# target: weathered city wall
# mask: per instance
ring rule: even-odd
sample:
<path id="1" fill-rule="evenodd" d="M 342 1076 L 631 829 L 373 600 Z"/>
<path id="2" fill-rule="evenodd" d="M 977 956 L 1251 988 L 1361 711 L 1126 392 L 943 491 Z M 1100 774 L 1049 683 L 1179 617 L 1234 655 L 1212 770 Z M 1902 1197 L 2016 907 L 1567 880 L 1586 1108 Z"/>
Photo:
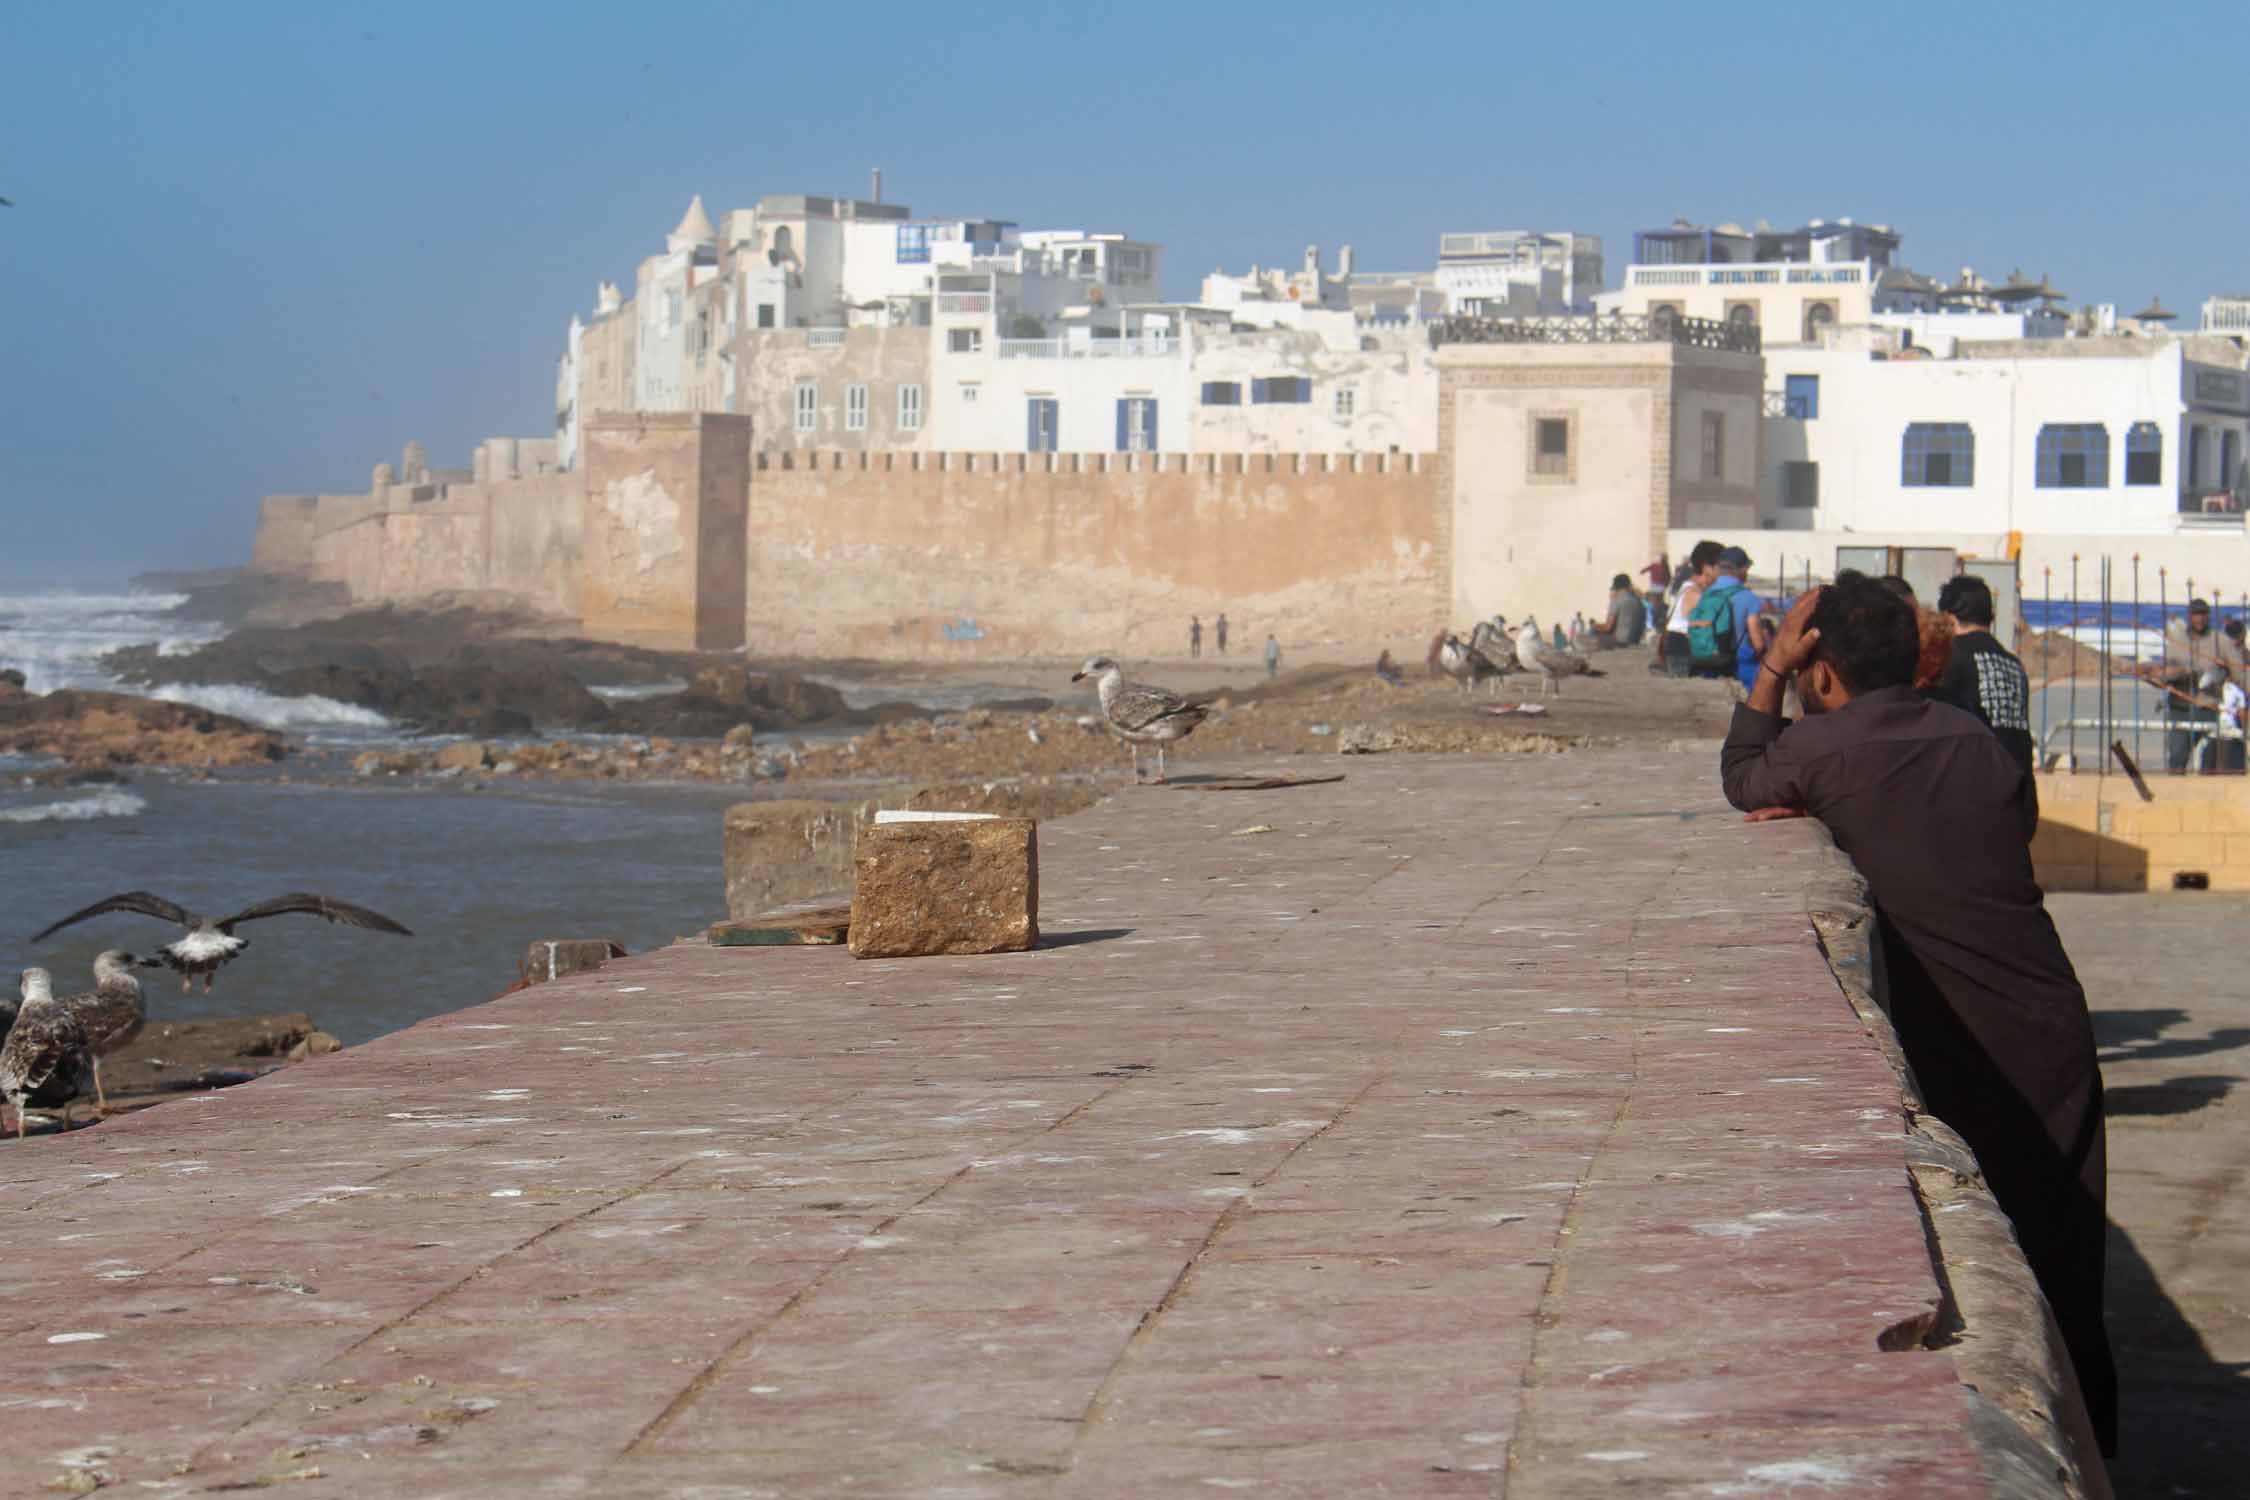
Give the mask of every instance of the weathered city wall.
<path id="1" fill-rule="evenodd" d="M 2149 774 L 2145 779 L 2153 797 L 2146 799 L 2125 776 L 2048 772 L 2039 774 L 2040 823 L 2031 846 L 2036 875 L 2047 891 L 2250 890 L 2250 782 L 2241 776 Z"/>
<path id="2" fill-rule="evenodd" d="M 747 636 L 753 652 L 908 658 L 1171 652 L 1182 648 L 1190 616 L 1228 614 L 1236 650 L 1256 651 L 1271 631 L 1289 648 L 1328 642 L 1364 644 L 1425 638 L 1444 615 L 1445 562 L 1434 463 L 1419 455 L 933 454 L 790 454 L 756 453 L 749 489 Z"/>
<path id="3" fill-rule="evenodd" d="M 749 486 L 750 419 L 736 414 L 636 412 L 600 415 L 585 426 L 582 541 L 578 569 L 580 626 L 589 637 L 666 649 L 729 650 L 744 644 L 744 518 Z"/>
<path id="4" fill-rule="evenodd" d="M 446 594 L 503 594 L 540 613 L 570 616 L 578 612 L 582 477 L 575 474 L 548 474 L 484 483 L 377 485 L 368 495 L 275 496 L 264 502 L 253 558 L 256 568 L 342 584 L 354 603 L 415 602 Z"/>

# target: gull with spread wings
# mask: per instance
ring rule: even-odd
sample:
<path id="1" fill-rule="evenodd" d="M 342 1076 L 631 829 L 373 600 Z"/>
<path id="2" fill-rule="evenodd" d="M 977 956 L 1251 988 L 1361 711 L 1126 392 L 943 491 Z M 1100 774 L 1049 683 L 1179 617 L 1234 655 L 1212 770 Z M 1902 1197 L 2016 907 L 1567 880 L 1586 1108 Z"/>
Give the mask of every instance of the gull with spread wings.
<path id="1" fill-rule="evenodd" d="M 376 912 L 312 893 L 295 892 L 253 905 L 229 916 L 214 919 L 196 914 L 147 891 L 132 891 L 105 898 L 52 924 L 30 940 L 36 943 L 75 923 L 110 912 L 132 912 L 174 923 L 184 929 L 186 935 L 156 950 L 156 961 L 180 974 L 184 992 L 200 974 L 207 994 L 218 969 L 241 953 L 248 941 L 233 934 L 239 923 L 286 914 L 308 914 L 359 928 L 411 936 L 410 929 Z"/>

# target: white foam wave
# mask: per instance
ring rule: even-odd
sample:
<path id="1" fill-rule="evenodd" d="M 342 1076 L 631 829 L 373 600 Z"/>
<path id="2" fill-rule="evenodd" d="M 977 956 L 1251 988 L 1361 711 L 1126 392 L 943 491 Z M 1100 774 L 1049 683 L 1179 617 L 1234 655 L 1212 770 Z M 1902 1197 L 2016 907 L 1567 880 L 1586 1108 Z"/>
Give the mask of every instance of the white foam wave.
<path id="1" fill-rule="evenodd" d="M 605 701 L 622 701 L 646 699 L 685 691 L 689 685 L 683 678 L 652 683 L 610 684 L 592 684 L 588 691 Z"/>
<path id="2" fill-rule="evenodd" d="M 43 693 L 62 688 L 116 689 L 119 685 L 99 664 L 104 653 L 127 646 L 157 642 L 166 654 L 176 654 L 220 637 L 222 628 L 214 622 L 181 621 L 172 614 L 189 598 L 186 594 L 78 593 L 25 594 L 0 594 L 0 664 L 25 671 L 29 691 Z"/>
<path id="3" fill-rule="evenodd" d="M 319 727 L 379 731 L 393 728 L 392 722 L 379 712 L 318 695 L 286 697 L 246 684 L 166 684 L 147 690 L 152 696 L 187 703 L 266 727 L 280 730 Z"/>
<path id="4" fill-rule="evenodd" d="M 146 809 L 147 802 L 137 794 L 112 788 L 104 788 L 84 797 L 18 807 L 0 808 L 0 822 L 23 824 L 50 821 L 83 821 L 107 817 L 127 817 L 137 815 Z"/>

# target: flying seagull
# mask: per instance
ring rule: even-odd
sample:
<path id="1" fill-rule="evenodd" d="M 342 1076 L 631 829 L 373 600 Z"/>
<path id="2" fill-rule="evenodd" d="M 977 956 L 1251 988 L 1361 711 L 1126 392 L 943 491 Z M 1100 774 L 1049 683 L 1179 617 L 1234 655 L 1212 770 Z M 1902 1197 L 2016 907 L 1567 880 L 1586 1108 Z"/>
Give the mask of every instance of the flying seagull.
<path id="1" fill-rule="evenodd" d="M 25 1108 L 31 1096 L 59 1083 L 66 1097 L 62 1110 L 65 1130 L 70 1128 L 69 1104 L 84 1092 L 90 1076 L 91 1056 L 83 1026 L 52 996 L 50 973 L 37 967 L 22 970 L 20 1011 L 0 1050 L 0 1094 L 15 1114 L 15 1127 L 19 1142 L 25 1135 Z"/>
<path id="2" fill-rule="evenodd" d="M 1560 678 L 1573 675 L 1606 676 L 1577 652 L 1557 648 L 1542 635 L 1535 618 L 1527 616 L 1517 633 L 1515 641 L 1518 656 L 1523 666 L 1543 673 L 1542 698 L 1560 694 Z"/>
<path id="3" fill-rule="evenodd" d="M 83 1029 L 91 1062 L 92 1079 L 99 1115 L 108 1113 L 101 1073 L 102 1058 L 130 1044 L 140 1034 L 148 1014 L 141 984 L 132 971 L 136 966 L 161 964 L 161 960 L 140 960 L 127 951 L 112 949 L 98 954 L 93 965 L 95 989 L 60 998 L 58 1003 Z"/>
<path id="4" fill-rule="evenodd" d="M 1072 683 L 1094 677 L 1103 715 L 1113 733 L 1128 744 L 1132 754 L 1135 783 L 1141 780 L 1137 751 L 1143 742 L 1157 745 L 1159 784 L 1166 780 L 1164 746 L 1191 733 L 1209 713 L 1206 705 L 1191 704 L 1179 694 L 1159 687 L 1125 681 L 1120 665 L 1104 655 L 1089 658 L 1071 678 Z"/>
<path id="5" fill-rule="evenodd" d="M 309 914 L 360 928 L 412 936 L 408 928 L 378 913 L 316 894 L 298 892 L 261 902 L 227 917 L 214 919 L 196 914 L 147 891 L 132 891 L 109 897 L 50 925 L 30 941 L 38 942 L 69 925 L 107 912 L 136 912 L 180 925 L 187 935 L 159 948 L 155 959 L 144 962 L 166 966 L 181 974 L 183 992 L 190 988 L 194 977 L 203 976 L 205 993 L 209 993 L 216 971 L 241 953 L 248 941 L 234 935 L 234 927 L 247 921 L 291 913 Z"/>

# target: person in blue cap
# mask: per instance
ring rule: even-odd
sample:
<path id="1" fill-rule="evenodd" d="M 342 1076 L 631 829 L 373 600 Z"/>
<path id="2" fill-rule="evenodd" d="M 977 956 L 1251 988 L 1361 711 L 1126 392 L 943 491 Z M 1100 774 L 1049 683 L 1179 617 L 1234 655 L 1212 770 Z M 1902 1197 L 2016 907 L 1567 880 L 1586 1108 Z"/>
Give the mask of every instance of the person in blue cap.
<path id="1" fill-rule="evenodd" d="M 1764 615 L 1764 602 L 1749 586 L 1748 573 L 1753 561 L 1741 546 L 1728 546 L 1719 555 L 1719 569 L 1722 580 L 1733 579 L 1736 585 L 1730 596 L 1736 657 L 1733 676 L 1747 691 L 1755 686 L 1761 658 L 1771 636 Z"/>

